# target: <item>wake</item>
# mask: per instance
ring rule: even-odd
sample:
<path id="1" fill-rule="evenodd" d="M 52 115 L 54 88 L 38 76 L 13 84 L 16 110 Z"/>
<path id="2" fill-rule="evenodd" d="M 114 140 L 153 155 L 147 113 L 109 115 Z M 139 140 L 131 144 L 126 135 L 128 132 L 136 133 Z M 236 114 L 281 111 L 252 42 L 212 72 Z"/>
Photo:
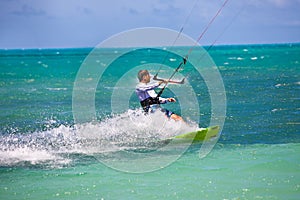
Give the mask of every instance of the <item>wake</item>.
<path id="1" fill-rule="evenodd" d="M 127 112 L 109 117 L 100 121 L 95 121 L 83 124 L 77 124 L 72 126 L 60 125 L 56 128 L 49 128 L 49 130 L 31 133 L 13 134 L 0 136 L 0 166 L 6 167 L 17 166 L 40 166 L 44 168 L 54 168 L 72 165 L 79 156 L 87 155 L 88 156 L 110 154 L 116 152 L 138 150 L 150 150 L 154 151 L 166 143 L 159 142 L 179 134 L 193 131 L 197 129 L 197 125 L 193 123 L 176 122 L 167 118 L 163 113 L 159 112 L 151 114 L 145 115 L 141 109 L 129 110 Z"/>

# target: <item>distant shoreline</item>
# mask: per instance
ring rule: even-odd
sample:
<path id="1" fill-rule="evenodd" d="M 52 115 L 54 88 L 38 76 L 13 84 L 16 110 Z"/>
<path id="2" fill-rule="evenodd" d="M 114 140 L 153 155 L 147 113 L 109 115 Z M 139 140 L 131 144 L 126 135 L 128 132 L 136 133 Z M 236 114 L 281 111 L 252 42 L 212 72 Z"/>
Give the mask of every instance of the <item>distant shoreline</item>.
<path id="1" fill-rule="evenodd" d="M 246 46 L 251 47 L 251 46 L 255 47 L 262 46 L 292 46 L 296 45 L 296 46 L 300 45 L 300 40 L 299 42 L 287 43 L 260 43 L 254 44 L 256 43 L 250 44 L 217 44 L 212 46 L 215 47 L 234 47 L 232 46 L 241 47 Z M 31 47 L 33 48 L 0 48 L 1 51 L 18 50 L 57 50 L 77 49 L 83 49 L 90 50 L 96 47 L 49 47 L 41 48 L 35 47 L 37 48 Z M 210 47 L 210 45 L 202 45 L 203 49 L 204 48 Z M 120 48 L 122 48 L 121 46 Z"/>

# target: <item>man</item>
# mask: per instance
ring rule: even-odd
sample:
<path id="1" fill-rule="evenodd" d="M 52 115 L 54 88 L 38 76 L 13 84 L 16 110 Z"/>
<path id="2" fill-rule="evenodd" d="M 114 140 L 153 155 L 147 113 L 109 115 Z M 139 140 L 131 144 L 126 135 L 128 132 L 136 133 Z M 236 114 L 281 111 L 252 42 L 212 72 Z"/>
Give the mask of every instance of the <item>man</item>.
<path id="1" fill-rule="evenodd" d="M 139 99 L 145 113 L 151 112 L 155 112 L 158 109 L 163 112 L 164 112 L 167 117 L 176 120 L 176 121 L 183 120 L 182 117 L 181 117 L 170 111 L 162 108 L 161 109 L 160 104 L 164 104 L 168 102 L 176 102 L 175 98 L 167 98 L 157 97 L 157 95 L 154 89 L 159 87 L 164 81 L 157 82 L 149 85 L 151 76 L 147 70 L 140 70 L 138 73 L 139 84 L 136 87 L 136 93 Z"/>

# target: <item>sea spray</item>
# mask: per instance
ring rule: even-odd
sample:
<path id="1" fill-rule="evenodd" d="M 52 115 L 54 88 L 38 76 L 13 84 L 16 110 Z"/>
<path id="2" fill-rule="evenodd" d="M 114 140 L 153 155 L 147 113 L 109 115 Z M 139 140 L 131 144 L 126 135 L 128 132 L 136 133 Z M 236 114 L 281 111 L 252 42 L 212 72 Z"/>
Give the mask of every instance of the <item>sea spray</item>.
<path id="1" fill-rule="evenodd" d="M 59 127 L 51 127 L 47 130 L 30 133 L 25 133 L 2 135 L 0 142 L 0 166 L 25 165 L 42 165 L 46 163 L 55 166 L 59 166 L 73 163 L 69 156 L 71 154 L 84 154 L 91 155 L 111 152 L 109 153 L 135 149 L 155 148 L 155 143 L 181 133 L 193 131 L 197 129 L 196 123 L 192 124 L 177 122 L 168 118 L 161 112 L 145 115 L 141 109 L 129 110 L 125 113 L 108 117 L 102 121 L 96 121 L 83 124 L 77 124 L 73 126 L 60 125 Z"/>

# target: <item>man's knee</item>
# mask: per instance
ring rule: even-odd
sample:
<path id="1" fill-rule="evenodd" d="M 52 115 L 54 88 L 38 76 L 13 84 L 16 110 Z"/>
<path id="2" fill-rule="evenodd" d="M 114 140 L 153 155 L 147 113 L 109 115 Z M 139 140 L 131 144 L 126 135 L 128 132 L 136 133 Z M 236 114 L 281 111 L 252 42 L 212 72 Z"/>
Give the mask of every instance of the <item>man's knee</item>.
<path id="1" fill-rule="evenodd" d="M 173 119 L 176 121 L 178 121 L 182 120 L 182 117 L 179 116 L 175 114 L 172 114 L 171 117 Z"/>

